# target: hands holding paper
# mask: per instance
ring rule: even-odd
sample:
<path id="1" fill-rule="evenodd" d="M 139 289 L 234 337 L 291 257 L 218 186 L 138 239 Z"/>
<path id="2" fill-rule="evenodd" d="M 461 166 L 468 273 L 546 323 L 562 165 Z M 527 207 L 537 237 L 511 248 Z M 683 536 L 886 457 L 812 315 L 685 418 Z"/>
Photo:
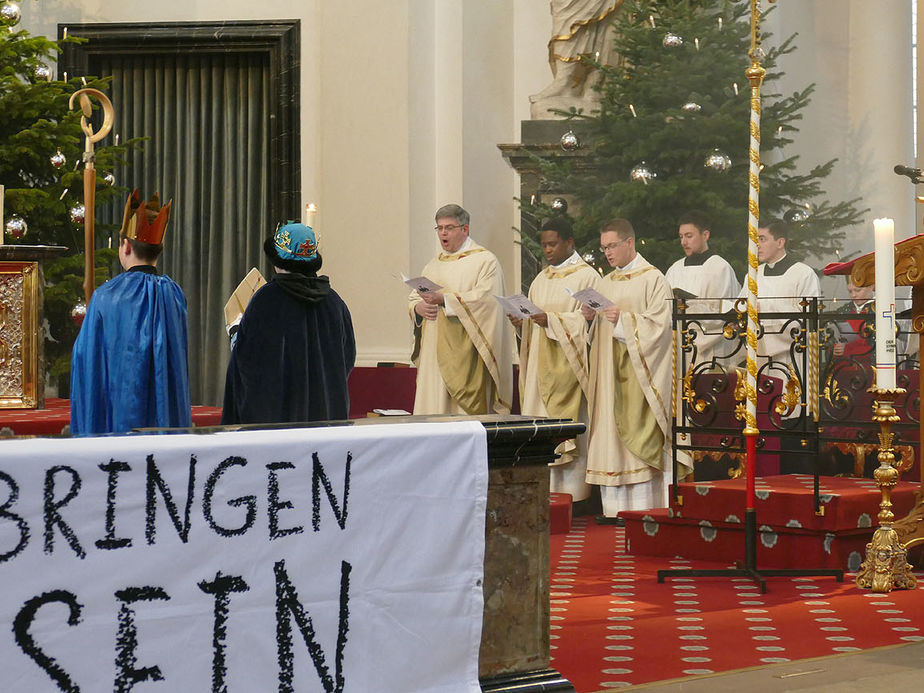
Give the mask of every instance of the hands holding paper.
<path id="1" fill-rule="evenodd" d="M 444 294 L 439 290 L 443 287 L 436 284 L 425 277 L 408 278 L 402 274 L 402 281 L 416 291 L 422 300 L 418 303 L 414 305 L 414 311 L 424 319 L 433 320 L 437 319 L 439 306 L 445 304 Z"/>
<path id="2" fill-rule="evenodd" d="M 620 309 L 612 305 L 599 309 L 599 311 L 595 310 L 586 304 L 581 304 L 581 312 L 585 319 L 589 321 L 594 319 L 598 312 L 604 316 L 609 321 L 614 324 L 618 321 L 620 314 Z"/>

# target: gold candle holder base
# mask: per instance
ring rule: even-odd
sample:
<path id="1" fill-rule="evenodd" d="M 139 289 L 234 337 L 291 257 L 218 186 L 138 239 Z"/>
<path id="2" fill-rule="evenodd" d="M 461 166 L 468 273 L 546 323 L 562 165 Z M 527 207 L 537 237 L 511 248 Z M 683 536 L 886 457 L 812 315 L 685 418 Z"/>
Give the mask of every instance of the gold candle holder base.
<path id="1" fill-rule="evenodd" d="M 906 559 L 907 551 L 899 540 L 897 532 L 891 526 L 894 519 L 891 500 L 891 493 L 901 475 L 894 465 L 893 433 L 891 428 L 899 419 L 893 404 L 897 396 L 906 392 L 901 388 L 886 389 L 869 388 L 876 398 L 876 405 L 872 419 L 880 424 L 880 450 L 878 454 L 879 466 L 873 474 L 882 495 L 878 517 L 879 525 L 866 549 L 866 558 L 862 564 L 856 578 L 856 585 L 861 588 L 871 588 L 873 592 L 886 593 L 894 589 L 915 589 L 917 582 Z"/>

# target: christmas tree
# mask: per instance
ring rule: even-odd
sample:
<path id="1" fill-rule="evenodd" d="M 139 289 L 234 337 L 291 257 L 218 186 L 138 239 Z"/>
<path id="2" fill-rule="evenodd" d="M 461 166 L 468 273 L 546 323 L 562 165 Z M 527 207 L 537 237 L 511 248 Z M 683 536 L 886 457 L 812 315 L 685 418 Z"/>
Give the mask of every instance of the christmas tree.
<path id="1" fill-rule="evenodd" d="M 575 196 L 571 211 L 580 252 L 588 253 L 597 247 L 599 228 L 612 217 L 628 217 L 639 236 L 642 254 L 662 270 L 678 257 L 677 220 L 684 212 L 698 208 L 713 218 L 710 247 L 729 260 L 740 275 L 746 270 L 750 87 L 745 76 L 750 45 L 749 1 L 740 0 L 627 0 L 615 18 L 615 51 L 620 57 L 617 65 L 599 66 L 600 109 L 589 114 L 574 111 L 568 115 L 580 126 L 584 156 L 551 156 L 540 162 L 543 190 Z M 801 172 L 799 157 L 783 155 L 814 89 L 813 84 L 787 97 L 773 91 L 773 81 L 781 76 L 775 67 L 780 56 L 795 51 L 795 35 L 767 50 L 761 64 L 768 70 L 762 89 L 760 212 L 762 223 L 777 216 L 795 224 L 787 247 L 800 255 L 830 256 L 844 237 L 843 228 L 860 222 L 859 200 L 831 201 L 826 197 L 823 182 L 835 164 L 835 159 Z M 539 204 L 524 206 L 524 210 L 537 219 L 554 214 L 555 210 Z"/>
<path id="2" fill-rule="evenodd" d="M 85 137 L 80 124 L 81 110 L 68 107 L 71 94 L 86 86 L 106 91 L 106 81 L 90 78 L 53 79 L 51 65 L 57 57 L 62 43 L 80 41 L 69 37 L 56 42 L 18 29 L 21 9 L 13 1 L 0 4 L 0 177 L 0 185 L 5 185 L 3 229 L 6 243 L 15 244 L 65 246 L 63 257 L 45 262 L 45 361 L 51 380 L 66 384 L 73 342 L 79 330 L 83 298 L 84 244 L 83 172 L 81 165 Z M 97 146 L 94 153 L 97 182 L 96 202 L 100 207 L 113 199 L 125 197 L 125 189 L 114 186 L 113 169 L 124 161 L 126 149 L 139 146 L 136 139 L 117 146 Z M 104 248 L 96 252 L 96 285 L 109 278 L 116 250 Z M 97 246 L 102 246 L 115 225 L 96 223 Z"/>

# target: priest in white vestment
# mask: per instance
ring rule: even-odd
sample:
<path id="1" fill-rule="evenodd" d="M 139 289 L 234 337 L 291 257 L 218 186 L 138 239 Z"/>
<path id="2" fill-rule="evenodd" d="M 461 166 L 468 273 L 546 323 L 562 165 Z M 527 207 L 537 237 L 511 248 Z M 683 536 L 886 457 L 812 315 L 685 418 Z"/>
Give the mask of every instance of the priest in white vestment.
<path id="1" fill-rule="evenodd" d="M 412 292 L 408 303 L 415 330 L 414 362 L 418 369 L 414 414 L 468 414 L 509 413 L 513 394 L 513 378 L 514 330 L 494 296 L 505 295 L 503 272 L 495 255 L 469 237 L 469 213 L 458 205 L 451 204 L 440 207 L 435 216 L 442 252 L 427 264 L 422 275 L 441 287 L 439 291 L 423 293 Z"/>
<path id="2" fill-rule="evenodd" d="M 739 294 L 741 286 L 733 269 L 727 261 L 708 247 L 711 234 L 709 218 L 703 212 L 692 210 L 680 217 L 678 234 L 685 256 L 671 265 L 665 276 L 675 294 L 686 299 L 686 313 L 704 313 L 723 314 L 734 307 L 734 300 Z M 722 335 L 723 321 L 701 321 L 702 331 L 696 334 L 696 363 L 701 363 L 712 358 L 714 354 L 720 357 L 732 352 L 737 345 L 724 339 Z"/>
<path id="3" fill-rule="evenodd" d="M 598 272 L 584 261 L 574 249 L 573 229 L 567 218 L 551 218 L 542 225 L 540 243 L 548 264 L 533 281 L 529 290 L 529 299 L 544 311 L 523 320 L 510 318 L 521 332 L 519 388 L 522 414 L 588 422 L 587 395 L 589 389 L 587 355 L 587 323 L 580 310 L 580 303 L 569 294 L 596 285 L 600 278 Z M 550 465 L 550 491 L 570 494 L 575 502 L 589 498 L 591 486 L 586 483 L 586 433 L 577 438 L 564 441 L 556 448 L 557 460 Z"/>
<path id="4" fill-rule="evenodd" d="M 595 312 L 585 305 L 581 307 L 585 318 L 592 321 L 590 364 L 591 408 L 587 471 L 587 481 L 600 486 L 604 516 L 614 519 L 621 510 L 641 510 L 666 506 L 668 487 L 671 480 L 671 424 L 672 361 L 671 290 L 663 274 L 636 252 L 635 231 L 627 219 L 614 219 L 601 231 L 601 249 L 614 270 L 598 283 L 597 290 L 614 304 Z"/>

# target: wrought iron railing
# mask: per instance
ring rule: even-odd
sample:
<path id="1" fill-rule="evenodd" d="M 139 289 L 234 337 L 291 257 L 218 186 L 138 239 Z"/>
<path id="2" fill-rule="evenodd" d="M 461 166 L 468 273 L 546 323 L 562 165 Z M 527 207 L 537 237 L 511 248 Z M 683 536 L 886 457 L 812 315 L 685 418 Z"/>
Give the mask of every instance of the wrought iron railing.
<path id="1" fill-rule="evenodd" d="M 873 313 L 842 309 L 854 304 L 813 298 L 789 299 L 789 311 L 760 311 L 761 329 L 758 339 L 758 474 L 801 472 L 828 475 L 870 475 L 875 466 L 879 427 L 872 419 L 872 395 L 867 391 L 874 383 L 875 327 Z M 744 471 L 745 442 L 743 437 L 746 309 L 743 299 L 674 299 L 675 366 L 674 431 L 675 471 L 679 461 L 693 459 L 695 479 L 737 477 Z M 920 405 L 918 338 L 911 330 L 910 320 L 898 317 L 898 385 L 908 391 L 894 403 L 902 421 L 894 427 L 900 466 L 908 469 L 917 455 Z M 771 299 L 773 308 L 784 304 L 779 299 Z"/>

